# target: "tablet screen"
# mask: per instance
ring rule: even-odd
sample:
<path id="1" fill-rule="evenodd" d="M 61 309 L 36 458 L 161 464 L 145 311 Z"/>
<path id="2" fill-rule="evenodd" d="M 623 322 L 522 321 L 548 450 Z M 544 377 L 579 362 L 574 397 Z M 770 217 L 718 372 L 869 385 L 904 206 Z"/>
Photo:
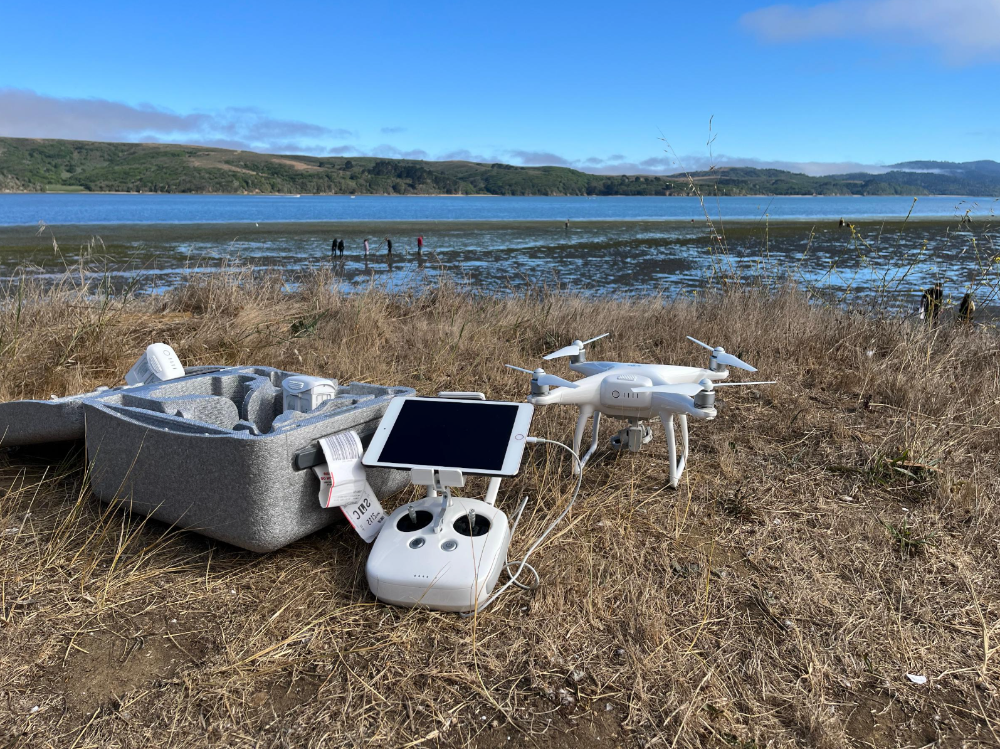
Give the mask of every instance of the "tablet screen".
<path id="1" fill-rule="evenodd" d="M 505 463 L 510 468 L 512 451 L 516 451 L 514 473 L 519 463 L 532 408 L 524 404 L 439 399 L 405 398 L 397 409 L 391 407 L 379 429 L 380 437 L 384 426 L 389 426 L 383 440 L 375 438 L 364 463 L 401 466 L 454 468 L 470 473 L 504 473 Z M 515 426 L 522 431 L 515 434 Z M 378 454 L 371 454 L 374 447 Z"/>

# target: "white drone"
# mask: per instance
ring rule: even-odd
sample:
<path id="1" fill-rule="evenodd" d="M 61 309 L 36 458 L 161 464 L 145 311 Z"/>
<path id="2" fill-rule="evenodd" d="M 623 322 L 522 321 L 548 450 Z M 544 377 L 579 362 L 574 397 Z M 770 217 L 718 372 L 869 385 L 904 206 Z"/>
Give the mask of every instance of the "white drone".
<path id="1" fill-rule="evenodd" d="M 547 373 L 541 368 L 530 370 L 508 364 L 510 368 L 531 374 L 531 392 L 526 400 L 536 406 L 553 404 L 576 405 L 580 411 L 574 435 L 573 450 L 579 455 L 587 420 L 594 416 L 590 448 L 580 461 L 580 470 L 597 449 L 601 414 L 628 419 L 629 425 L 612 438 L 612 447 L 637 452 L 652 439 L 652 431 L 642 420 L 659 417 L 664 425 L 668 445 L 670 487 L 676 487 L 688 457 L 688 417 L 709 420 L 716 416 L 714 387 L 774 384 L 769 382 L 716 383 L 728 377 L 730 366 L 752 372 L 758 370 L 720 347 L 713 347 L 688 336 L 690 340 L 712 351 L 708 369 L 683 366 L 595 361 L 586 361 L 585 346 L 609 334 L 604 334 L 586 341 L 576 340 L 571 344 L 543 357 L 547 361 L 569 356 L 570 369 L 586 377 L 574 382 Z M 678 460 L 674 422 L 674 416 L 679 416 L 682 450 Z"/>

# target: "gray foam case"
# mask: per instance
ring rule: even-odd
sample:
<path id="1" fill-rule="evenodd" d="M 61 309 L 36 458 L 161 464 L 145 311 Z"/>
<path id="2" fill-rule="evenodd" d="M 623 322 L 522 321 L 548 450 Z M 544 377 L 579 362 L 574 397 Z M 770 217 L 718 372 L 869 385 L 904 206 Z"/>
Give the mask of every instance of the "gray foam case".
<path id="1" fill-rule="evenodd" d="M 414 394 L 413 389 L 353 383 L 338 386 L 336 396 L 308 413 L 282 413 L 282 380 L 296 374 L 267 367 L 189 368 L 185 378 L 142 386 L 111 389 L 46 401 L 17 401 L 0 404 L 0 447 L 85 438 L 94 494 L 103 501 L 123 503 L 136 512 L 260 553 L 275 550 L 335 521 L 341 513 L 318 505 L 319 482 L 310 466 L 324 462 L 317 441 L 322 437 L 353 428 L 366 446 L 392 398 Z M 369 467 L 368 480 L 380 500 L 405 487 L 410 480 L 406 472 Z"/>

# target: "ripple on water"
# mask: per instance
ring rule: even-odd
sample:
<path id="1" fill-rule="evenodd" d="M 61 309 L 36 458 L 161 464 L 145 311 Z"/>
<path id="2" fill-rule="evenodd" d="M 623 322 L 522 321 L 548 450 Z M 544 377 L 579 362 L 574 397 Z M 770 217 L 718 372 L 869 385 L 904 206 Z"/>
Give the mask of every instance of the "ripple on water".
<path id="1" fill-rule="evenodd" d="M 426 233 L 427 249 L 418 259 L 407 239 L 397 238 L 391 262 L 374 238 L 367 262 L 360 253 L 363 237 L 384 236 L 385 226 L 331 229 L 348 244 L 345 256 L 331 261 L 344 289 L 358 289 L 374 282 L 396 290 L 434 283 L 445 274 L 476 290 L 495 291 L 542 283 L 595 294 L 638 294 L 665 291 L 672 294 L 697 288 L 721 272 L 741 275 L 767 273 L 774 278 L 792 277 L 800 284 L 838 292 L 870 293 L 888 285 L 902 298 L 914 301 L 920 289 L 938 279 L 946 284 L 946 292 L 959 297 L 970 284 L 984 292 L 997 284 L 995 233 L 990 224 L 952 231 L 944 224 L 913 224 L 902 228 L 871 225 L 854 232 L 832 226 L 736 227 L 717 235 L 711 226 L 625 223 L 579 226 L 568 232 L 550 225 L 482 226 L 436 225 Z M 54 281 L 83 254 L 86 273 L 94 284 L 105 278 L 121 286 L 136 280 L 142 292 L 159 293 L 193 274 L 243 264 L 301 274 L 331 262 L 328 234 L 314 230 L 254 235 L 190 239 L 177 236 L 177 229 L 163 226 L 160 235 L 143 228 L 143 241 L 128 240 L 129 227 L 118 227 L 119 240 L 105 238 L 101 255 L 64 241 L 57 255 L 45 236 L 15 250 L 0 248 L 0 275 L 7 282 L 17 279 L 16 269 L 28 266 L 28 273 L 43 281 Z"/>

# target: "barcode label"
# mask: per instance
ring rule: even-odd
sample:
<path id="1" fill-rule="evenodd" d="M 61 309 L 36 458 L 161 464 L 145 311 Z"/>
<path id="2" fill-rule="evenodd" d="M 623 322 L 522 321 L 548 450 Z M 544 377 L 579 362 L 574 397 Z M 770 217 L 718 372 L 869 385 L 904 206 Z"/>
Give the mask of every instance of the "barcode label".
<path id="1" fill-rule="evenodd" d="M 355 431 L 347 431 L 321 438 L 320 443 L 321 447 L 328 462 L 340 460 L 353 460 L 362 458 L 363 450 L 360 438 Z"/>

